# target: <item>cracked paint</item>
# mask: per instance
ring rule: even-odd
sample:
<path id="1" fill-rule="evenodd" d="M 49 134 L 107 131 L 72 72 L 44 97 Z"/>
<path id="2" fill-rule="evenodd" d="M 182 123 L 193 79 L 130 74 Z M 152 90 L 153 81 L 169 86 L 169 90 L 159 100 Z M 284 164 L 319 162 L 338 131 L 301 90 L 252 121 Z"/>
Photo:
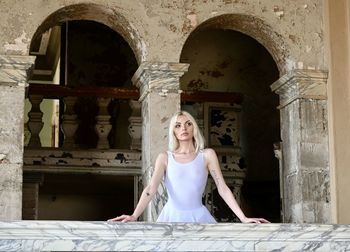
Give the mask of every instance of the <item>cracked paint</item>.
<path id="1" fill-rule="evenodd" d="M 312 46 L 307 45 L 306 48 L 306 52 L 308 53 L 312 50 Z"/>
<path id="2" fill-rule="evenodd" d="M 0 163 L 6 163 L 7 159 L 6 160 L 7 154 L 8 153 L 0 153 Z"/>
<path id="3" fill-rule="evenodd" d="M 282 8 L 281 10 L 278 6 L 274 6 L 274 9 L 273 10 L 278 17 L 281 18 L 284 16 L 284 12 Z"/>
<path id="4" fill-rule="evenodd" d="M 189 13 L 186 17 L 190 22 L 190 26 L 194 28 L 195 27 L 196 27 L 198 23 L 197 19 L 197 15 L 194 13 L 193 12 Z"/>
<path id="5" fill-rule="evenodd" d="M 144 41 L 140 39 L 138 39 L 136 44 L 138 51 L 139 49 L 141 61 L 145 61 L 146 60 L 147 52 L 147 47 Z M 137 38 L 135 37 L 141 37 L 137 32 L 137 31 L 136 27 L 132 24 L 130 23 L 128 28 L 128 32 L 131 39 L 134 40 Z"/>

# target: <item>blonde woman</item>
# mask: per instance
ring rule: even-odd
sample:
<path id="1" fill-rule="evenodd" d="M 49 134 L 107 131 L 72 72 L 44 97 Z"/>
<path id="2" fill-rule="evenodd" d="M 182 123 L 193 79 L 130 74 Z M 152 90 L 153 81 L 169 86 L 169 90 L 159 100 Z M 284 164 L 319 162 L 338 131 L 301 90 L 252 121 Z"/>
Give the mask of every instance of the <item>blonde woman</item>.
<path id="1" fill-rule="evenodd" d="M 219 164 L 217 156 L 214 150 L 209 148 L 204 149 L 204 140 L 199 128 L 194 118 L 188 112 L 182 111 L 177 113 L 171 118 L 169 128 L 169 150 L 159 154 L 155 163 L 155 169 L 150 182 L 144 189 L 142 193 L 139 201 L 132 215 L 121 215 L 108 221 L 119 221 L 123 222 L 136 221 L 154 196 L 163 177 L 165 177 L 165 183 L 168 194 L 168 200 L 158 217 L 157 222 L 183 222 L 206 223 L 217 223 L 214 218 L 202 203 L 202 196 L 204 192 L 209 172 L 213 178 L 220 194 L 224 200 L 236 216 L 244 223 L 268 223 L 268 221 L 262 218 L 247 218 L 237 203 L 231 191 L 225 183 Z"/>

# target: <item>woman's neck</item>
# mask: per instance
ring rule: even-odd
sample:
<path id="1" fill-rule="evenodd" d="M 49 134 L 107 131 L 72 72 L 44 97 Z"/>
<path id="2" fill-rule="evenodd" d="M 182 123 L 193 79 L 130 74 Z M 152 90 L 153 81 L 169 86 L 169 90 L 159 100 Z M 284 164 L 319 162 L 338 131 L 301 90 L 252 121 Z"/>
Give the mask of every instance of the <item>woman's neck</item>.
<path id="1" fill-rule="evenodd" d="M 184 142 L 179 142 L 179 145 L 177 149 L 173 151 L 175 152 L 173 153 L 185 154 L 194 153 L 195 151 L 195 149 L 192 141 L 188 141 Z"/>

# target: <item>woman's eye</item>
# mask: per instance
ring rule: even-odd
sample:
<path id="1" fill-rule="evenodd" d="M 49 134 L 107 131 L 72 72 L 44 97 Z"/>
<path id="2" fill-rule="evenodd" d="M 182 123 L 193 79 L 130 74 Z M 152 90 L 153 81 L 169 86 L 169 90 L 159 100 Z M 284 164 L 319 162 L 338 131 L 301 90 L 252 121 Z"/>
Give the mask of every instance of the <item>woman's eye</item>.
<path id="1" fill-rule="evenodd" d="M 176 127 L 174 128 L 180 128 L 180 125 L 178 124 L 174 126 Z"/>
<path id="2" fill-rule="evenodd" d="M 187 126 L 192 126 L 192 124 L 193 123 L 189 122 L 188 121 Z"/>

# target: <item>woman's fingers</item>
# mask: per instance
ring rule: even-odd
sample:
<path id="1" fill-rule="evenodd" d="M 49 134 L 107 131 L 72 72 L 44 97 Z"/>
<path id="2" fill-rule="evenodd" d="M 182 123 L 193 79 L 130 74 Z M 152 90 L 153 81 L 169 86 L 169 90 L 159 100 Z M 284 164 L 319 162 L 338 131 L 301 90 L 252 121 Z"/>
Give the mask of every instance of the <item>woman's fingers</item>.
<path id="1" fill-rule="evenodd" d="M 126 215 L 122 215 L 120 216 L 119 216 L 115 218 L 117 220 L 115 221 L 119 221 L 123 220 L 129 216 Z"/>
<path id="2" fill-rule="evenodd" d="M 256 222 L 259 223 L 271 223 L 269 221 L 263 218 L 255 218 Z"/>
<path id="3" fill-rule="evenodd" d="M 122 216 L 118 216 L 114 218 L 107 220 L 107 222 L 124 221 L 123 220 L 129 216 L 125 215 L 120 215 Z"/>
<path id="4" fill-rule="evenodd" d="M 107 222 L 119 222 L 119 221 L 124 223 L 125 222 L 134 221 L 136 220 L 134 216 L 132 215 L 120 215 L 122 216 L 118 216 L 112 219 L 107 220 Z"/>
<path id="5" fill-rule="evenodd" d="M 247 218 L 247 220 L 243 223 L 255 223 L 259 224 L 264 223 L 270 223 L 270 222 L 263 218 Z"/>
<path id="6" fill-rule="evenodd" d="M 262 223 L 271 223 L 269 221 L 263 218 L 261 218 L 258 220 Z"/>

